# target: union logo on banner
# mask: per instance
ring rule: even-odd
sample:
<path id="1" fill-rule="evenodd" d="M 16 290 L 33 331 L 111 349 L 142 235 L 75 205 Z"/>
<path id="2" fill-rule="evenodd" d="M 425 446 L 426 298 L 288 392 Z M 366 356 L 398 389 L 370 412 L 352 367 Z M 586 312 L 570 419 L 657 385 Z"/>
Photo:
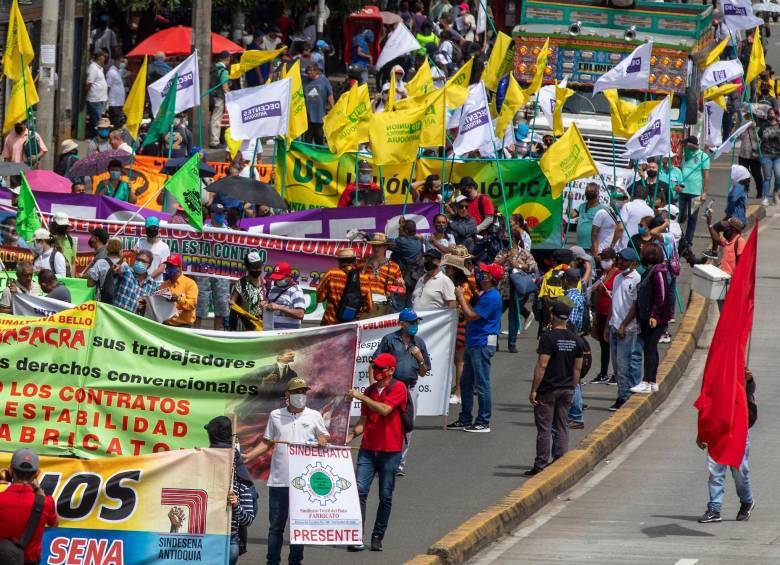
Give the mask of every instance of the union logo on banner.
<path id="1" fill-rule="evenodd" d="M 650 142 L 653 137 L 660 135 L 661 129 L 661 120 L 655 120 L 650 128 L 641 134 L 639 138 L 639 142 L 642 147 L 646 147 Z"/>
<path id="2" fill-rule="evenodd" d="M 633 57 L 627 68 L 627 73 L 636 73 L 641 70 L 642 62 L 642 57 Z"/>

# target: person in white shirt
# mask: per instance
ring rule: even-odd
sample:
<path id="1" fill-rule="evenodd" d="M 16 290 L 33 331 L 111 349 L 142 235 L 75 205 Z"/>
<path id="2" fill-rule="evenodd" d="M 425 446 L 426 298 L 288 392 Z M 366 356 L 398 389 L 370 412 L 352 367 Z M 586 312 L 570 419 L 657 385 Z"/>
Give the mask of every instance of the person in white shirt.
<path id="1" fill-rule="evenodd" d="M 123 151 L 129 154 L 133 154 L 133 150 L 131 146 L 125 142 L 123 136 L 122 131 L 117 129 L 112 131 L 109 135 L 109 142 L 111 146 L 114 150 L 118 150 Z"/>
<path id="2" fill-rule="evenodd" d="M 613 208 L 608 207 L 600 210 L 596 213 L 593 219 L 591 231 L 592 248 L 594 256 L 599 256 L 602 251 L 607 248 L 612 248 L 617 252 L 625 245 L 621 245 L 623 240 L 624 230 L 623 225 L 617 215 Z M 610 196 L 618 207 L 623 205 L 627 196 L 624 192 L 616 192 Z"/>
<path id="3" fill-rule="evenodd" d="M 443 273 L 440 268 L 441 261 L 443 256 L 439 250 L 433 248 L 426 251 L 423 256 L 425 273 L 418 281 L 412 294 L 412 307 L 418 312 L 423 311 L 450 308 L 456 308 L 455 288 L 452 280 Z"/>
<path id="4" fill-rule="evenodd" d="M 631 388 L 639 383 L 642 375 L 633 375 L 630 370 L 632 353 L 634 349 L 639 330 L 636 319 L 636 308 L 637 292 L 641 277 L 636 271 L 636 267 L 639 263 L 640 259 L 633 247 L 626 247 L 617 254 L 617 266 L 622 270 L 615 278 L 612 291 L 611 314 L 609 324 L 610 349 L 618 387 L 618 395 L 616 401 L 608 410 L 616 411 L 628 400 Z"/>
<path id="5" fill-rule="evenodd" d="M 0 301 L 0 312 L 7 314 L 13 314 L 12 300 L 12 296 L 17 293 L 33 296 L 42 296 L 40 285 L 33 279 L 34 268 L 32 263 L 28 261 L 18 261 L 16 267 L 16 279 L 9 281 L 8 285 L 3 291 Z"/>
<path id="6" fill-rule="evenodd" d="M 112 124 L 118 127 L 124 124 L 125 119 L 123 111 L 126 96 L 125 87 L 118 65 L 118 61 L 115 59 L 110 66 L 105 76 L 108 90 L 108 114 Z"/>
<path id="7" fill-rule="evenodd" d="M 90 120 L 89 124 L 88 137 L 94 137 L 96 134 L 96 127 L 105 109 L 108 98 L 108 87 L 104 71 L 107 55 L 103 52 L 99 51 L 93 56 L 93 60 L 88 67 L 86 80 L 87 84 L 87 91 L 86 98 L 88 115 Z"/>
<path id="8" fill-rule="evenodd" d="M 273 410 L 269 416 L 262 442 L 245 454 L 244 459 L 249 461 L 269 451 L 275 444 L 279 444 L 272 452 L 270 473 L 267 480 L 269 491 L 269 525 L 267 562 L 272 563 L 279 563 L 283 541 L 284 530 L 288 519 L 289 495 L 289 475 L 288 444 L 327 445 L 330 437 L 322 415 L 316 410 L 306 407 L 308 386 L 304 378 L 296 377 L 290 380 L 284 396 L 287 406 Z M 300 563 L 303 559 L 303 545 L 290 544 L 289 563 Z"/>
<path id="9" fill-rule="evenodd" d="M 37 255 L 34 264 L 34 270 L 36 273 L 44 269 L 52 270 L 58 277 L 63 277 L 67 276 L 67 262 L 63 254 L 52 247 L 52 238 L 50 232 L 44 228 L 39 228 L 34 233 L 34 250 Z"/>
<path id="10" fill-rule="evenodd" d="M 647 191 L 646 187 L 640 184 L 635 184 L 633 199 L 622 206 L 620 215 L 625 225 L 625 232 L 621 243 L 624 248 L 628 243 L 628 239 L 638 233 L 641 219 L 648 216 L 655 217 L 655 211 L 646 203 L 647 195 Z"/>

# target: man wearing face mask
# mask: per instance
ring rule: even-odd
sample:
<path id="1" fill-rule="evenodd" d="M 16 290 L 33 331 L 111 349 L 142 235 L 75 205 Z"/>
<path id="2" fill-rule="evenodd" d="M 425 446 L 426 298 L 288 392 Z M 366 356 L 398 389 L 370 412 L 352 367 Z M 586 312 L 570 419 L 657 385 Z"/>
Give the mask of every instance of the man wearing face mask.
<path id="1" fill-rule="evenodd" d="M 595 183 L 588 183 L 585 190 L 585 202 L 581 204 L 574 210 L 572 210 L 570 216 L 577 219 L 577 245 L 581 247 L 586 251 L 590 251 L 592 244 L 592 228 L 595 215 L 601 210 L 606 207 L 599 202 L 599 186 Z M 571 199 L 572 193 L 569 194 Z"/>
<path id="2" fill-rule="evenodd" d="M 371 287 L 373 308 L 367 317 L 375 317 L 398 311 L 405 300 L 406 289 L 403 275 L 399 264 L 387 258 L 388 242 L 387 236 L 381 232 L 375 232 L 368 242 L 371 249 L 371 254 L 366 261 L 362 269 L 363 274 L 368 278 Z"/>
<path id="3" fill-rule="evenodd" d="M 686 241 L 692 247 L 697 221 L 697 215 L 693 212 L 697 202 L 704 203 L 707 199 L 709 188 L 710 157 L 699 149 L 699 144 L 697 136 L 689 136 L 684 141 L 682 169 L 684 184 L 679 193 L 680 223 L 687 222 L 685 236 Z"/>
<path id="4" fill-rule="evenodd" d="M 454 214 L 450 218 L 449 228 L 454 237 L 456 245 L 464 245 L 470 253 L 473 253 L 475 245 L 475 240 L 477 233 L 477 224 L 475 219 L 469 215 L 469 204 L 466 196 L 460 195 L 454 199 L 452 206 L 454 209 Z"/>
<path id="5" fill-rule="evenodd" d="M 640 176 L 629 189 L 629 193 L 633 194 L 636 186 L 643 185 L 645 189 L 645 193 L 650 199 L 654 200 L 659 193 L 668 199 L 669 193 L 669 185 L 659 179 L 659 166 L 656 157 L 649 157 L 643 171 Z"/>
<path id="6" fill-rule="evenodd" d="M 605 249 L 612 248 L 618 250 L 625 244 L 619 245 L 623 240 L 624 230 L 615 210 L 610 207 L 606 207 L 596 213 L 593 219 L 591 233 L 591 250 L 593 255 L 598 258 Z M 626 203 L 627 195 L 624 191 L 620 190 L 613 193 L 611 196 L 612 201 L 618 210 Z"/>
<path id="7" fill-rule="evenodd" d="M 159 289 L 168 289 L 170 293 L 168 299 L 176 304 L 177 315 L 163 322 L 167 325 L 182 327 L 192 327 L 196 317 L 196 307 L 198 300 L 198 287 L 194 281 L 182 274 L 182 259 L 180 254 L 171 254 L 165 261 L 165 270 L 163 274 L 164 282 L 160 285 Z"/>
<path id="8" fill-rule="evenodd" d="M 136 257 L 132 266 L 123 262 L 117 263 L 111 267 L 116 277 L 113 301 L 113 305 L 130 312 L 137 313 L 140 305 L 139 300 L 143 297 L 151 294 L 157 289 L 158 283 L 148 273 L 154 257 L 149 251 L 141 250 L 136 253 Z"/>
<path id="9" fill-rule="evenodd" d="M 425 274 L 417 282 L 412 295 L 412 303 L 414 308 L 419 311 L 456 308 L 455 287 L 451 279 L 444 274 L 440 268 L 443 255 L 436 249 L 430 249 L 423 254 Z"/>
<path id="10" fill-rule="evenodd" d="M 33 280 L 34 267 L 32 263 L 28 261 L 18 261 L 16 267 L 16 279 L 9 281 L 8 285 L 3 291 L 0 300 L 0 312 L 8 314 L 12 314 L 12 295 L 16 293 L 27 294 L 31 296 L 42 296 L 41 288 L 38 283 Z"/>
<path id="11" fill-rule="evenodd" d="M 34 262 L 34 267 L 36 272 L 46 269 L 52 270 L 58 276 L 64 277 L 67 276 L 68 268 L 67 262 L 64 255 L 52 247 L 52 240 L 50 232 L 44 228 L 39 228 L 34 233 L 34 250 L 37 256 Z"/>
<path id="12" fill-rule="evenodd" d="M 356 264 L 357 256 L 353 248 L 343 248 L 338 251 L 336 255 L 339 264 L 338 268 L 328 270 L 317 285 L 317 301 L 326 303 L 321 325 L 331 325 L 344 322 L 350 322 L 359 318 L 361 313 L 370 312 L 373 307 L 373 301 L 370 282 L 369 278 L 358 270 Z"/>
<path id="13" fill-rule="evenodd" d="M 303 378 L 297 377 L 290 381 L 284 394 L 286 407 L 275 409 L 270 413 L 263 438 L 260 444 L 243 455 L 245 461 L 250 461 L 272 449 L 275 443 L 280 443 L 272 452 L 270 472 L 267 481 L 269 501 L 269 521 L 268 544 L 266 560 L 269 565 L 279 565 L 281 560 L 281 552 L 284 541 L 283 536 L 288 517 L 289 505 L 289 465 L 287 444 L 304 444 L 326 446 L 330 439 L 329 431 L 320 412 L 306 406 L 309 387 Z M 301 564 L 303 558 L 304 545 L 290 544 L 289 564 L 293 565 Z"/>
<path id="14" fill-rule="evenodd" d="M 402 382 L 408 388 L 410 400 L 413 406 L 413 413 L 416 419 L 417 403 L 419 392 L 416 385 L 418 378 L 424 377 L 431 367 L 431 363 L 426 344 L 422 338 L 418 336 L 420 318 L 414 310 L 407 308 L 400 312 L 399 317 L 400 329 L 383 337 L 379 345 L 373 354 L 371 359 L 376 359 L 380 354 L 389 353 L 396 358 L 396 367 L 393 375 L 394 379 Z M 405 475 L 405 470 L 412 432 L 406 432 L 404 438 L 404 445 L 401 461 L 398 467 L 397 474 L 401 476 Z M 373 365 L 369 367 L 369 379 L 373 382 Z"/>
<path id="15" fill-rule="evenodd" d="M 24 154 L 25 150 L 25 143 L 28 141 L 29 133 L 25 122 L 19 122 L 14 125 L 13 131 L 9 132 L 4 139 L 2 157 L 7 162 L 23 163 L 25 158 L 30 157 Z M 37 146 L 38 161 L 48 152 L 48 150 L 39 134 L 36 131 L 35 138 Z"/>
<path id="16" fill-rule="evenodd" d="M 105 152 L 112 149 L 109 138 L 112 127 L 111 121 L 107 117 L 102 117 L 97 122 L 97 124 L 94 137 L 89 141 L 87 155 Z"/>
<path id="17" fill-rule="evenodd" d="M 279 262 L 267 279 L 273 282 L 273 286 L 268 290 L 266 299 L 263 303 L 263 331 L 287 329 L 297 329 L 301 327 L 301 323 L 305 313 L 306 301 L 304 294 L 300 287 L 295 281 L 292 267 L 287 262 Z"/>
<path id="18" fill-rule="evenodd" d="M 159 236 L 160 222 L 157 217 L 148 217 L 145 221 L 145 238 L 139 239 L 133 251 L 137 254 L 141 251 L 146 251 L 152 254 L 152 261 L 148 271 L 148 276 L 159 283 L 162 282 L 162 274 L 165 269 L 164 263 L 170 255 L 170 249 L 167 243 L 162 240 Z"/>
<path id="19" fill-rule="evenodd" d="M 373 170 L 369 162 L 364 161 L 360 161 L 358 168 L 358 181 L 357 186 L 354 181 L 347 184 L 338 202 L 338 207 L 344 207 L 374 205 L 381 204 L 382 196 L 380 188 L 373 180 Z"/>
<path id="20" fill-rule="evenodd" d="M 636 271 L 636 267 L 639 263 L 639 254 L 631 247 L 626 247 L 618 254 L 617 263 L 620 273 L 615 277 L 612 287 L 612 298 L 609 322 L 609 337 L 613 368 L 618 388 L 616 401 L 609 407 L 609 411 L 616 411 L 627 401 L 631 393 L 630 389 L 638 384 L 641 379 L 641 369 L 638 374 L 631 374 L 631 358 L 636 342 L 639 330 L 636 318 L 636 305 L 640 276 Z"/>

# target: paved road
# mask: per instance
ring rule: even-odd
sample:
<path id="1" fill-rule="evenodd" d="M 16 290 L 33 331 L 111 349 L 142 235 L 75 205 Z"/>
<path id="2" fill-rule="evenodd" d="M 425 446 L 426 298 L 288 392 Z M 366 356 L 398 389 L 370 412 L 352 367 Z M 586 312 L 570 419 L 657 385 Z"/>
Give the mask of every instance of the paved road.
<path id="1" fill-rule="evenodd" d="M 780 443 L 775 424 L 780 416 L 780 408 L 774 401 L 780 393 L 780 383 L 776 378 L 776 330 L 780 317 L 776 304 L 780 275 L 780 265 L 773 259 L 780 251 L 780 218 L 778 214 L 764 221 L 760 234 L 755 315 L 750 364 L 756 379 L 760 418 L 751 432 L 751 480 L 757 507 L 749 522 L 734 522 L 739 505 L 731 478 L 727 476 L 726 493 L 722 514 L 724 522 L 719 524 L 699 524 L 696 519 L 704 512 L 707 499 L 706 456 L 695 446 L 696 412 L 692 405 L 698 395 L 708 344 L 708 335 L 702 340 L 687 373 L 662 408 L 645 423 L 637 435 L 613 453 L 610 459 L 600 464 L 588 478 L 549 505 L 510 536 L 488 548 L 472 561 L 472 565 L 486 565 L 494 563 L 576 564 L 730 565 L 735 563 L 772 564 L 780 562 L 777 546 L 780 530 L 775 514 L 780 495 L 776 487 L 777 469 L 780 462 Z M 718 318 L 717 307 L 710 310 L 710 332 Z"/>

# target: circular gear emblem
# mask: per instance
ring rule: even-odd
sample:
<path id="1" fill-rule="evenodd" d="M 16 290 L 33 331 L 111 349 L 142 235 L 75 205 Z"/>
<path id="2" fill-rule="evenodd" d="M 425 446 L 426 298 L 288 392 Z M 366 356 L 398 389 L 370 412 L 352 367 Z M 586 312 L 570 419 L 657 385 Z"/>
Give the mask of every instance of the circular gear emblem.
<path id="1" fill-rule="evenodd" d="M 310 502 L 317 503 L 321 506 L 336 502 L 340 493 L 350 487 L 351 483 L 347 480 L 335 474 L 331 466 L 318 461 L 314 464 L 307 465 L 305 473 L 296 477 L 291 480 L 291 486 L 296 489 L 304 492 L 308 497 Z"/>

